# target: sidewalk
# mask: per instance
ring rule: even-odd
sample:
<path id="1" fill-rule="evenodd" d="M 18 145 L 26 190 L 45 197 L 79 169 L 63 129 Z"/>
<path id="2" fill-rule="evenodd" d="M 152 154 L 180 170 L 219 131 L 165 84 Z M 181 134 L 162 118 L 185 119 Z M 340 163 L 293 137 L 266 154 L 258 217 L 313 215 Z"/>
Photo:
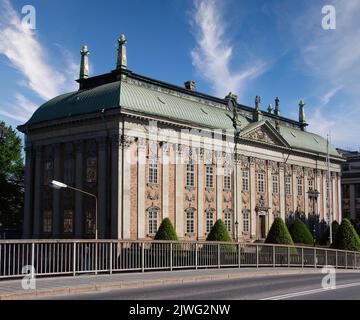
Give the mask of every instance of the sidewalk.
<path id="1" fill-rule="evenodd" d="M 29 299 L 60 295 L 87 293 L 125 288 L 140 288 L 149 286 L 170 285 L 194 282 L 257 277 L 276 275 L 284 275 L 303 274 L 320 273 L 322 269 L 315 269 L 261 268 L 257 269 L 251 268 L 246 268 L 242 269 L 210 269 L 157 272 L 141 273 L 121 274 L 85 275 L 70 277 L 42 278 L 36 279 L 36 290 L 26 290 L 22 289 L 22 279 L 12 280 L 0 281 L 0 300 L 4 300 Z M 348 270 L 339 270 L 336 272 L 344 272 L 353 273 L 360 271 Z"/>

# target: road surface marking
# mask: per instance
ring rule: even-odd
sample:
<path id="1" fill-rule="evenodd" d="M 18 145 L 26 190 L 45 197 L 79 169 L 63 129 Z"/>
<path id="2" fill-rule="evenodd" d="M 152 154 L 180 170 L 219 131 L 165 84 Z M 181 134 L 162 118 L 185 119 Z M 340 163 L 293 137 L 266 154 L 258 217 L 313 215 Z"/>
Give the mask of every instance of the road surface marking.
<path id="1" fill-rule="evenodd" d="M 350 284 L 347 284 L 335 286 L 337 287 L 333 289 L 325 289 L 323 288 L 299 292 L 276 296 L 271 297 L 262 299 L 260 300 L 283 300 L 291 298 L 296 297 L 314 294 L 321 293 L 329 291 L 335 290 L 352 287 L 359 286 L 360 286 L 360 283 L 354 283 Z"/>

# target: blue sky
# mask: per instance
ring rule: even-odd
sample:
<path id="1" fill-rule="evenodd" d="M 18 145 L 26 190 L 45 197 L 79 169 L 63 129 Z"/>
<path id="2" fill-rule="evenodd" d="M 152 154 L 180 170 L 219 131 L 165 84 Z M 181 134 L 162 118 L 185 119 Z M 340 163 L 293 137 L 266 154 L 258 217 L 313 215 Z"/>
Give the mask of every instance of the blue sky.
<path id="1" fill-rule="evenodd" d="M 253 106 L 256 94 L 261 96 L 263 109 L 273 103 L 276 96 L 281 97 L 281 114 L 294 119 L 298 119 L 298 104 L 300 99 L 305 99 L 307 119 L 310 124 L 309 130 L 325 135 L 331 130 L 332 142 L 338 146 L 359 150 L 358 125 L 360 121 L 360 19 L 360 0 L 352 0 L 166 0 L 97 1 L 13 0 L 0 0 L 0 118 L 13 125 L 24 123 L 35 109 L 45 101 L 59 94 L 78 89 L 74 80 L 78 78 L 79 50 L 83 44 L 89 45 L 91 70 L 92 75 L 102 74 L 115 68 L 117 39 L 122 32 L 128 37 L 128 66 L 132 71 L 182 86 L 186 80 L 196 80 L 199 91 L 223 97 L 230 91 L 237 94 L 241 103 Z M 336 30 L 324 30 L 321 25 L 324 16 L 321 12 L 323 5 L 332 4 L 336 10 Z M 30 4 L 36 8 L 36 30 L 25 30 L 21 24 L 23 6 Z"/>

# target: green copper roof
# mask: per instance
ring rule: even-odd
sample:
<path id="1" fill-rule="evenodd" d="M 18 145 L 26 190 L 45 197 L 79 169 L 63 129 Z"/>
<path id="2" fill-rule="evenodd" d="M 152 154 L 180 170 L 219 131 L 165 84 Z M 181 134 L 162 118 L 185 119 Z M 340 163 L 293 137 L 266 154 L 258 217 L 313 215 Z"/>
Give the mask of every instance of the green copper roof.
<path id="1" fill-rule="evenodd" d="M 233 128 L 232 117 L 232 113 L 224 108 L 213 106 L 191 99 L 180 93 L 179 96 L 173 94 L 169 94 L 150 88 L 125 81 L 117 81 L 95 87 L 91 89 L 74 92 L 62 95 L 55 98 L 42 105 L 34 114 L 26 124 L 28 126 L 52 120 L 63 119 L 73 116 L 98 112 L 109 109 L 120 108 L 124 113 L 126 111 L 147 116 L 153 116 L 191 126 L 197 126 L 212 129 L 221 129 L 225 130 Z M 325 139 L 317 135 L 280 124 L 280 131 L 279 133 L 291 148 L 325 154 L 326 152 L 327 143 Z M 239 115 L 239 119 L 241 122 L 241 129 L 245 128 L 250 130 L 254 123 L 251 123 L 249 119 Z M 340 155 L 334 147 L 330 145 L 330 155 L 340 157 Z M 275 127 L 274 121 L 270 121 L 273 127 Z"/>

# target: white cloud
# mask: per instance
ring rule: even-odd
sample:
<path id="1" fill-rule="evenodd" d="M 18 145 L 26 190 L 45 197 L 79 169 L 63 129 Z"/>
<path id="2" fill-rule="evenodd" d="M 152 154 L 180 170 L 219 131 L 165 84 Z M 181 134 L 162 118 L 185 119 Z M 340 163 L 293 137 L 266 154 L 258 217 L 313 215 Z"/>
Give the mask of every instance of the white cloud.
<path id="1" fill-rule="evenodd" d="M 0 16 L 0 53 L 7 57 L 11 66 L 17 70 L 23 77 L 18 83 L 27 87 L 43 100 L 48 100 L 62 93 L 77 89 L 74 83 L 78 70 L 77 66 L 72 57 L 65 49 L 62 51 L 63 67 L 61 71 L 57 70 L 48 55 L 46 49 L 42 44 L 34 31 L 23 27 L 19 14 L 14 9 L 9 0 L 0 0 L 1 15 Z M 32 115 L 28 111 L 34 107 L 34 104 L 21 95 L 16 95 L 14 105 L 18 108 L 23 108 L 24 112 L 23 116 L 19 113 L 11 111 L 2 111 L 1 114 L 7 113 L 7 116 L 11 115 L 15 118 L 24 120 L 26 115 Z M 55 57 L 58 64 L 59 57 Z"/>
<path id="2" fill-rule="evenodd" d="M 3 107 L 1 111 L 0 109 L 0 115 L 7 117 L 20 122 L 26 122 L 31 116 L 37 108 L 38 107 L 24 96 L 24 95 L 17 93 L 15 96 L 15 100 L 11 107 L 10 107 L 6 109 L 11 109 L 11 112 L 5 111 Z"/>
<path id="3" fill-rule="evenodd" d="M 327 92 L 320 98 L 324 104 L 325 105 L 327 105 L 331 100 L 339 91 L 343 89 L 343 85 L 341 85 L 334 88 Z"/>
<path id="4" fill-rule="evenodd" d="M 236 94 L 240 95 L 244 93 L 244 88 L 249 81 L 256 78 L 266 70 L 266 64 L 260 59 L 250 59 L 243 64 L 241 69 L 235 71 L 231 70 L 230 65 L 233 51 L 233 47 L 229 44 L 230 40 L 226 36 L 226 27 L 224 23 L 225 20 L 222 14 L 222 3 L 218 0 L 194 0 L 195 10 L 193 16 L 193 22 L 196 29 L 195 34 L 197 45 L 191 52 L 193 63 L 197 71 L 204 79 L 210 83 L 216 95 L 222 97 L 231 91 Z"/>

